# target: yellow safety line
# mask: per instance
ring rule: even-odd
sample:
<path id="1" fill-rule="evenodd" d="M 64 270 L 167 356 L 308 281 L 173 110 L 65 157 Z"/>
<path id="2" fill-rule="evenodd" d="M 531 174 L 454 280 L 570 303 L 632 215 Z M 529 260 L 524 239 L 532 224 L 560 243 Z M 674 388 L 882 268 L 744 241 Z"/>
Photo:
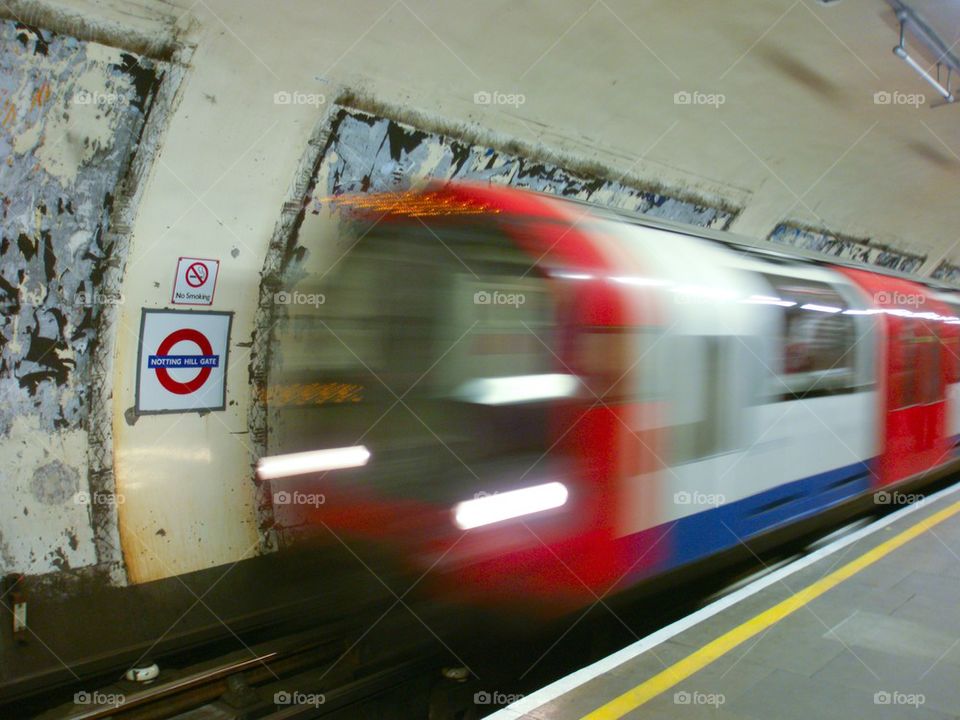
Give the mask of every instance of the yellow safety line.
<path id="1" fill-rule="evenodd" d="M 614 720 L 623 716 L 691 676 L 746 641 L 762 632 L 852 576 L 876 562 L 926 531 L 960 512 L 960 501 L 930 516 L 786 599 L 719 637 L 675 664 L 585 716 L 582 720 Z"/>

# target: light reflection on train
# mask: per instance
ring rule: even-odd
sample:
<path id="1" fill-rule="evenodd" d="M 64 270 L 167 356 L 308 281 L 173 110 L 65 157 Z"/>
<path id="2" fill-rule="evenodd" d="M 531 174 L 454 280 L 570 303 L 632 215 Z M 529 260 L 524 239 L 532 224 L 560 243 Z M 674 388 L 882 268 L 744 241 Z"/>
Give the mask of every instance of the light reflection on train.
<path id="1" fill-rule="evenodd" d="M 322 494 L 324 503 L 273 505 L 278 522 L 309 527 L 349 545 L 352 540 L 382 548 L 438 591 L 476 605 L 537 605 L 568 609 L 776 532 L 785 538 L 797 524 L 951 465 L 960 428 L 958 341 L 960 298 L 900 277 L 795 258 L 514 189 L 451 184 L 411 193 L 338 199 L 352 219 L 353 247 L 324 274 L 305 278 L 296 288 L 325 297 L 322 304 L 292 306 L 277 325 L 268 391 L 274 425 L 258 474 L 274 491 Z"/>

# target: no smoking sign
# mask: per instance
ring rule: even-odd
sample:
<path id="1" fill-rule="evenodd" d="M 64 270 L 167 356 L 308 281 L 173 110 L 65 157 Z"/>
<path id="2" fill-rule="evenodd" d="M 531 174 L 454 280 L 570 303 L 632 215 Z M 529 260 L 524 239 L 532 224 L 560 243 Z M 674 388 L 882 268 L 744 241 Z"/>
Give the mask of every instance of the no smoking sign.
<path id="1" fill-rule="evenodd" d="M 213 301 L 219 265 L 219 260 L 185 257 L 180 257 L 178 261 L 173 292 L 171 300 L 172 304 L 191 305 L 211 305 Z"/>
<path id="2" fill-rule="evenodd" d="M 144 309 L 142 313 L 137 375 L 136 412 L 142 414 L 221 410 L 225 409 L 227 359 L 232 313 L 224 312 Z"/>

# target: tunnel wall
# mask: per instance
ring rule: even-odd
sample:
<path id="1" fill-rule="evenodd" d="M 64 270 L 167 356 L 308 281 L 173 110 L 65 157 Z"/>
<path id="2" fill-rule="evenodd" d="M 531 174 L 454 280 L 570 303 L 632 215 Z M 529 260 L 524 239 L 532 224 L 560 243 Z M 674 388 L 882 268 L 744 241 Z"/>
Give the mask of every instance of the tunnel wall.
<path id="1" fill-rule="evenodd" d="M 8 0 L 0 14 L 25 18 L 5 21 L 0 88 L 3 221 L 0 341 L 0 538 L 0 572 L 27 574 L 37 631 L 61 655 L 83 653 L 87 638 L 62 632 L 64 624 L 93 623 L 128 603 L 129 622 L 97 647 L 161 635 L 197 597 L 180 581 L 185 574 L 208 572 L 196 587 L 229 587 L 237 614 L 260 600 L 257 578 L 232 568 L 240 561 L 282 547 L 287 541 L 253 482 L 253 464 L 266 448 L 265 377 L 275 288 L 315 260 L 306 243 L 320 234 L 326 195 L 391 188 L 431 175 L 509 183 L 806 247 L 904 269 L 913 268 L 928 237 L 913 237 L 902 219 L 882 246 L 871 237 L 888 231 L 889 216 L 861 209 L 891 205 L 883 194 L 854 181 L 818 210 L 825 223 L 815 230 L 793 220 L 794 192 L 769 179 L 763 158 L 712 121 L 714 109 L 671 103 L 678 85 L 602 5 L 557 47 L 549 44 L 584 13 L 576 3 L 541 4 L 538 26 L 487 19 L 476 7 L 437 6 L 436 22 L 446 42 L 404 3 L 385 8 L 367 0 L 323 6 L 299 0 L 270 5 L 253 2 L 126 2 L 122 0 Z M 234 313 L 224 411 L 139 417 L 134 408 L 140 311 L 169 307 L 175 260 L 184 254 L 219 258 L 222 272 L 212 309 Z M 802 143 L 822 139 L 822 114 L 838 106 L 789 83 L 761 84 L 747 90 Z M 685 20 L 713 10 L 709 3 L 690 3 L 647 19 L 657 33 L 669 22 L 687 32 Z M 500 104 L 497 90 L 515 90 L 517 64 L 530 68 L 525 103 Z M 28 672 L 20 650 L 3 655 L 3 673 Z M 87 616 L 70 613 L 75 597 L 97 598 Z M 793 182 L 775 147 L 757 150 Z M 610 39 L 602 58 L 580 30 Z M 465 83 L 463 56 L 483 58 Z M 34 644 L 35 667 L 58 660 Z M 93 579 L 105 593 L 89 593 L 88 568 L 106 569 Z M 945 261 L 936 272 L 955 279 L 957 267 Z M 824 167 L 807 168 L 807 182 L 823 177 Z M 737 72 L 764 66 L 748 58 Z"/>
<path id="2" fill-rule="evenodd" d="M 289 56 L 273 56 L 270 41 L 255 50 L 241 32 L 261 17 L 247 4 L 223 15 L 188 3 L 129 7 L 115 0 L 35 3 L 44 18 L 125 49 L 111 49 L 87 39 L 70 42 L 115 57 L 102 68 L 90 92 L 140 93 L 144 79 L 121 71 L 145 52 L 165 58 L 197 48 L 196 55 L 167 69 L 186 73 L 183 102 L 142 137 L 156 166 L 142 173 L 142 203 L 127 203 L 124 232 L 111 236 L 109 202 L 133 153 L 122 138 L 137 138 L 136 102 L 99 113 L 90 135 L 115 167 L 97 163 L 92 172 L 110 194 L 82 181 L 82 193 L 102 195 L 83 212 L 100 211 L 103 221 L 85 220 L 89 241 L 63 227 L 49 237 L 62 269 L 67 245 L 79 260 L 25 320 L 7 324 L 12 340 L 4 351 L 15 393 L 6 410 L 5 450 L 27 458 L 6 481 L 17 500 L 5 509 L 1 558 L 5 571 L 32 574 L 113 561 L 116 582 L 144 582 L 235 561 L 277 547 L 268 505 L 252 484 L 254 461 L 264 451 L 266 420 L 262 413 L 264 348 L 276 310 L 264 304 L 305 248 L 297 239 L 312 232 L 324 195 L 391 188 L 427 176 L 488 180 L 560 194 L 711 227 L 750 230 L 751 192 L 708 179 L 710 147 L 695 172 L 646 161 L 646 153 L 628 161 L 558 115 L 555 127 L 535 121 L 537 97 L 500 105 L 495 84 L 477 82 L 477 89 L 452 91 L 442 80 L 452 71 L 441 62 L 429 62 L 404 85 L 386 57 L 400 58 L 393 47 L 350 58 L 348 46 L 320 69 Z M 226 409 L 220 412 L 142 418 L 134 410 L 138 326 L 141 310 L 169 307 L 172 266 L 180 255 L 198 255 L 220 259 L 222 275 L 212 309 L 234 312 Z M 812 229 L 785 219 L 768 232 L 770 240 L 909 271 L 923 256 L 828 229 Z M 77 143 L 92 142 L 79 135 L 56 145 L 43 171 L 61 183 Z M 103 302 L 87 307 L 64 304 L 81 287 Z M 30 278 L 45 278 L 44 253 L 32 255 Z M 12 229 L 6 251 L 27 267 Z M 26 440 L 37 435 L 56 439 L 54 452 Z M 28 108 L 38 87 L 29 86 L 15 100 Z M 697 109 L 674 109 L 699 128 Z M 77 494 L 109 500 L 84 506 L 74 501 Z M 280 26 L 295 26 L 297 12 L 275 18 Z M 29 4 L 14 1 L 13 12 L 23 14 Z M 67 102 L 59 88 L 48 102 Z M 265 75 L 254 81 L 238 68 Z M 674 126 L 665 123 L 656 145 Z"/>
<path id="3" fill-rule="evenodd" d="M 113 581 L 138 583 L 229 563 L 276 547 L 268 510 L 252 485 L 252 466 L 264 447 L 267 422 L 260 407 L 271 312 L 266 299 L 303 252 L 300 235 L 312 233 L 326 193 L 396 187 L 398 181 L 432 174 L 509 183 L 710 226 L 768 235 L 772 240 L 910 270 L 921 258 L 911 237 L 885 246 L 848 228 L 873 222 L 848 206 L 818 230 L 782 216 L 796 199 L 775 183 L 754 182 L 763 168 L 727 133 L 709 135 L 708 109 L 671 104 L 675 89 L 654 63 L 593 67 L 577 55 L 578 46 L 531 56 L 550 75 L 529 80 L 528 97 L 511 105 L 498 102 L 516 75 L 500 73 L 500 54 L 480 53 L 492 63 L 467 86 L 456 84 L 464 65 L 418 18 L 400 6 L 371 22 L 344 12 L 337 16 L 356 33 L 305 21 L 313 5 L 295 2 L 268 11 L 256 4 L 124 3 L 119 0 L 64 0 L 30 3 L 17 0 L 3 10 L 59 25 L 59 38 L 84 37 L 53 42 L 55 57 L 24 53 L 4 67 L 9 96 L 38 120 L 54 129 L 70 82 L 78 93 L 86 81 L 68 78 L 48 93 L 30 79 L 28 61 L 46 73 L 79 73 L 71 63 L 101 63 L 88 73 L 91 92 L 140 95 L 143 77 L 123 72 L 125 57 L 177 58 L 157 91 L 171 93 L 171 72 L 183 73 L 182 101 L 141 136 L 133 101 L 124 110 L 96 105 L 98 114 L 32 158 L 40 172 L 28 180 L 83 198 L 83 223 L 47 197 L 47 215 L 9 210 L 4 221 L 4 281 L 16 280 L 17 309 L 5 326 L 4 426 L 0 446 L 6 455 L 24 458 L 23 469 L 4 469 L 13 502 L 3 506 L 0 557 L 4 570 L 31 574 L 83 567 L 109 558 L 123 567 Z M 224 411 L 161 417 L 137 416 L 134 403 L 140 310 L 169 307 L 172 270 L 178 255 L 218 257 L 223 272 L 212 309 L 235 313 Z M 142 199 L 126 202 L 123 227 L 109 227 L 118 209 L 109 205 L 128 165 L 146 157 L 152 162 L 136 174 Z M 640 97 L 614 88 L 626 68 L 650 85 Z M 74 495 L 93 491 L 124 498 L 123 504 L 76 504 Z M 536 28 L 504 29 L 503 55 L 518 52 L 515 40 Z M 81 308 L 67 296 L 81 290 L 104 302 Z M 652 149 L 670 141 L 681 133 L 667 160 L 650 158 Z M 16 125 L 4 137 L 29 146 L 30 129 Z M 724 165 L 718 150 L 728 144 L 738 150 L 737 163 Z M 621 33 L 624 25 L 608 17 L 595 27 Z M 39 278 L 44 286 L 35 305 L 24 304 Z M 283 33 L 294 33 L 305 51 L 293 53 Z M 629 34 L 610 41 L 627 54 Z M 573 88 L 567 74 L 583 70 L 580 85 Z M 87 59 L 69 60 L 56 42 Z M 150 150 L 134 154 L 134 138 Z M 678 122 L 663 121 L 664 106 Z M 13 162 L 30 164 L 29 152 Z M 74 111 L 78 120 L 93 104 Z"/>
<path id="4" fill-rule="evenodd" d="M 124 299 L 103 281 L 110 265 L 122 260 L 122 246 L 111 232 L 111 216 L 120 181 L 129 168 L 162 72 L 158 64 L 142 56 L 9 20 L 0 22 L 0 111 L 2 117 L 0 191 L 3 202 L 0 249 L 0 394 L 0 483 L 5 497 L 0 506 L 0 571 L 37 574 L 119 561 L 114 490 L 90 481 L 88 454 L 92 437 L 101 440 L 102 429 L 90 413 L 98 388 L 94 383 L 98 341 L 102 343 L 104 313 Z"/>
<path id="5" fill-rule="evenodd" d="M 781 223 L 776 226 L 767 239 L 772 242 L 815 252 L 842 260 L 880 267 L 906 273 L 918 273 L 928 257 L 886 247 L 867 238 L 853 238 L 790 223 Z"/>

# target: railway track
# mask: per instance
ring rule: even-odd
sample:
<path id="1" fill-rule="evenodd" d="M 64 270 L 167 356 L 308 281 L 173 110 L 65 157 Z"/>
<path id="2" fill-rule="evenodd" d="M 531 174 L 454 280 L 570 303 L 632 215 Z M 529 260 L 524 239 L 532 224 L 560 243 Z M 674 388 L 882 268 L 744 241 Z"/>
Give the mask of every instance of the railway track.
<path id="1" fill-rule="evenodd" d="M 149 685 L 122 681 L 79 692 L 81 703 L 76 696 L 37 714 L 3 708 L 2 717 L 37 717 L 43 720 L 90 720 L 112 717 L 128 720 L 225 720 L 357 717 L 361 705 L 369 717 L 443 720 L 454 717 L 473 720 L 492 708 L 477 707 L 472 701 L 475 691 L 494 690 L 502 695 L 527 693 L 642 636 L 774 569 L 812 552 L 819 544 L 850 531 L 865 522 L 865 516 L 813 538 L 780 547 L 777 552 L 687 587 L 683 603 L 677 603 L 676 587 L 629 605 L 611 602 L 615 613 L 604 605 L 568 636 L 566 627 L 545 632 L 538 638 L 506 640 L 470 656 L 485 683 L 468 677 L 459 682 L 443 677 L 442 668 L 457 665 L 458 659 L 440 639 L 424 630 L 426 623 L 398 605 L 379 617 L 366 616 L 269 639 L 219 657 L 177 667 L 161 667 L 160 677 Z M 547 658 L 531 673 L 530 664 L 543 656 Z"/>
<path id="2" fill-rule="evenodd" d="M 365 633 L 355 626 L 349 631 L 333 632 L 330 628 L 297 634 L 262 643 L 214 660 L 178 668 L 162 668 L 158 679 L 146 685 L 124 680 L 91 690 L 78 691 L 72 700 L 35 715 L 43 720 L 95 720 L 108 717 L 129 720 L 160 720 L 164 718 L 303 718 L 335 715 L 354 703 L 367 702 L 398 687 L 436 680 L 445 657 L 442 647 L 424 643 L 419 652 L 398 654 L 387 646 L 363 642 Z"/>

